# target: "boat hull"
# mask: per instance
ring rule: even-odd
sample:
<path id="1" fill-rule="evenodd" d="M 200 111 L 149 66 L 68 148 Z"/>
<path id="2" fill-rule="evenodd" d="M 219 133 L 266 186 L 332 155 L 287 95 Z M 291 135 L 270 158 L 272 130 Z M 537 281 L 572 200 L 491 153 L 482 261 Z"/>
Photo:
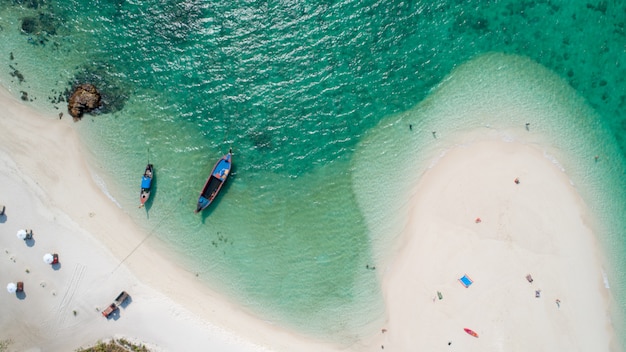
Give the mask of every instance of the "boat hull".
<path id="1" fill-rule="evenodd" d="M 232 154 L 230 151 L 220 159 L 217 162 L 213 168 L 211 173 L 206 182 L 199 196 L 195 212 L 198 213 L 207 208 L 213 201 L 216 198 L 229 175 L 232 167 Z"/>
<path id="2" fill-rule="evenodd" d="M 142 177 L 141 188 L 139 199 L 140 203 L 140 207 L 143 207 L 150 197 L 151 191 L 152 182 L 154 175 L 153 168 L 153 164 L 148 164 L 145 169 L 144 173 Z"/>

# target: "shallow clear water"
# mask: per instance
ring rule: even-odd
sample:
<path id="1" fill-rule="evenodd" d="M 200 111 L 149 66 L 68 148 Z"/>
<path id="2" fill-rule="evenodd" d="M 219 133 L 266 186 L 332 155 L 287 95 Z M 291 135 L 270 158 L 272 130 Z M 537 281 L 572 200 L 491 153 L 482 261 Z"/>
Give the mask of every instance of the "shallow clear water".
<path id="1" fill-rule="evenodd" d="M 0 0 L 0 82 L 20 97 L 26 91 L 29 103 L 54 115 L 65 109 L 66 90 L 77 81 L 92 81 L 104 94 L 106 104 L 98 116 L 88 116 L 76 125 L 93 154 L 111 197 L 142 226 L 185 256 L 185 265 L 214 287 L 234 297 L 268 319 L 288 324 L 308 333 L 350 342 L 370 322 L 381 317 L 382 300 L 374 267 L 377 256 L 371 244 L 369 225 L 355 194 L 368 191 L 353 185 L 355 148 L 365 135 L 383 127 L 377 124 L 393 114 L 409 111 L 457 66 L 484 52 L 500 52 L 527 56 L 555 73 L 577 92 L 595 112 L 593 123 L 609 133 L 603 141 L 619 152 L 612 158 L 624 158 L 626 147 L 625 85 L 626 5 L 617 1 L 590 2 L 584 1 L 320 1 L 316 2 L 270 1 L 86 1 Z M 200 216 L 192 214 L 198 194 L 214 162 L 231 147 L 234 153 L 235 170 L 218 202 Z M 147 161 L 154 162 L 157 176 L 153 198 L 146 211 L 136 209 L 140 176 Z M 605 240 L 626 253 L 624 236 L 616 234 Z M 624 175 L 623 168 L 610 171 Z"/>

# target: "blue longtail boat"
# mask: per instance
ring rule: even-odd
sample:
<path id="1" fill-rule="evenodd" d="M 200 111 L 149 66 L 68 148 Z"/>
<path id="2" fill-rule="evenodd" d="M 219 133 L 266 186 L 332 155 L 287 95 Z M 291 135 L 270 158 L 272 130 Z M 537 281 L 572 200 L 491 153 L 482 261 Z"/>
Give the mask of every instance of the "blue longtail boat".
<path id="1" fill-rule="evenodd" d="M 195 213 L 198 213 L 207 208 L 216 197 L 229 176 L 232 165 L 232 149 L 216 163 L 199 196 Z"/>
<path id="2" fill-rule="evenodd" d="M 153 173 L 153 164 L 147 164 L 144 173 L 142 177 L 141 185 L 140 198 L 140 208 L 143 207 L 148 200 L 150 196 L 151 190 L 151 185 L 154 174 Z"/>

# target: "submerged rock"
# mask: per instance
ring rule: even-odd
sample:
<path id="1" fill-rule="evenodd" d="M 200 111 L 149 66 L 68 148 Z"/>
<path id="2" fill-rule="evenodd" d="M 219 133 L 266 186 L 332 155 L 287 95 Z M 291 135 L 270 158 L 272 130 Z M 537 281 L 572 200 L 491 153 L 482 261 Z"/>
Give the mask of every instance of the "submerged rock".
<path id="1" fill-rule="evenodd" d="M 118 78 L 124 75 L 110 62 L 96 60 L 91 62 L 87 65 L 80 67 L 76 72 L 75 76 L 68 82 L 68 86 L 75 87 L 81 83 L 85 82 L 89 82 L 98 88 L 101 98 L 100 106 L 98 109 L 98 114 L 105 114 L 117 112 L 122 110 L 130 95 L 129 83 Z M 65 101 L 69 99 L 71 92 L 69 91 L 63 94 Z"/>
<path id="2" fill-rule="evenodd" d="M 38 24 L 36 18 L 32 17 L 26 17 L 22 19 L 21 30 L 27 34 L 31 34 L 35 33 L 38 29 Z"/>
<path id="3" fill-rule="evenodd" d="M 57 26 L 60 26 L 60 21 L 56 18 L 54 14 L 50 13 L 40 13 L 36 16 L 29 16 L 22 18 L 21 29 L 25 34 L 34 35 L 56 35 L 57 31 Z"/>
<path id="4" fill-rule="evenodd" d="M 69 99 L 68 106 L 68 110 L 71 116 L 76 120 L 80 119 L 84 113 L 89 112 L 100 107 L 101 103 L 101 95 L 93 84 L 82 84 L 75 88 Z"/>

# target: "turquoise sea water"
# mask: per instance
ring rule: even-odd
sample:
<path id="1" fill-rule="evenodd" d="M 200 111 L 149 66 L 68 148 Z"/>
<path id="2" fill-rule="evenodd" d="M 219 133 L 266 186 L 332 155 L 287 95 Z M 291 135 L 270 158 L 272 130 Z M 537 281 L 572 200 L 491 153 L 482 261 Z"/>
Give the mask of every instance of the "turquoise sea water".
<path id="1" fill-rule="evenodd" d="M 105 94 L 103 111 L 76 124 L 94 159 L 109 195 L 149 233 L 173 248 L 187 268 L 209 284 L 266 318 L 312 335 L 350 343 L 366 332 L 381 315 L 383 303 L 375 268 L 378 255 L 372 243 L 372 215 L 363 210 L 363 200 L 375 201 L 381 190 L 355 181 L 367 151 L 355 153 L 366 136 L 376 135 L 390 116 L 421 116 L 409 113 L 455 68 L 482 53 L 497 52 L 525 56 L 551 70 L 579 94 L 598 128 L 606 132 L 606 150 L 617 150 L 615 165 L 606 174 L 624 175 L 623 162 L 626 152 L 626 4 L 619 1 L 252 1 L 88 1 L 0 0 L 0 82 L 32 105 L 50 113 L 66 112 L 65 93 L 75 82 L 91 81 Z M 231 147 L 234 153 L 234 172 L 218 202 L 200 216 L 192 214 L 197 196 L 214 162 Z M 146 211 L 137 209 L 139 178 L 147 160 L 155 164 L 157 176 L 153 198 Z M 617 222 L 602 241 L 610 246 L 614 266 L 624 265 L 626 226 Z M 625 275 L 616 270 L 612 282 L 620 308 L 626 311 Z"/>

